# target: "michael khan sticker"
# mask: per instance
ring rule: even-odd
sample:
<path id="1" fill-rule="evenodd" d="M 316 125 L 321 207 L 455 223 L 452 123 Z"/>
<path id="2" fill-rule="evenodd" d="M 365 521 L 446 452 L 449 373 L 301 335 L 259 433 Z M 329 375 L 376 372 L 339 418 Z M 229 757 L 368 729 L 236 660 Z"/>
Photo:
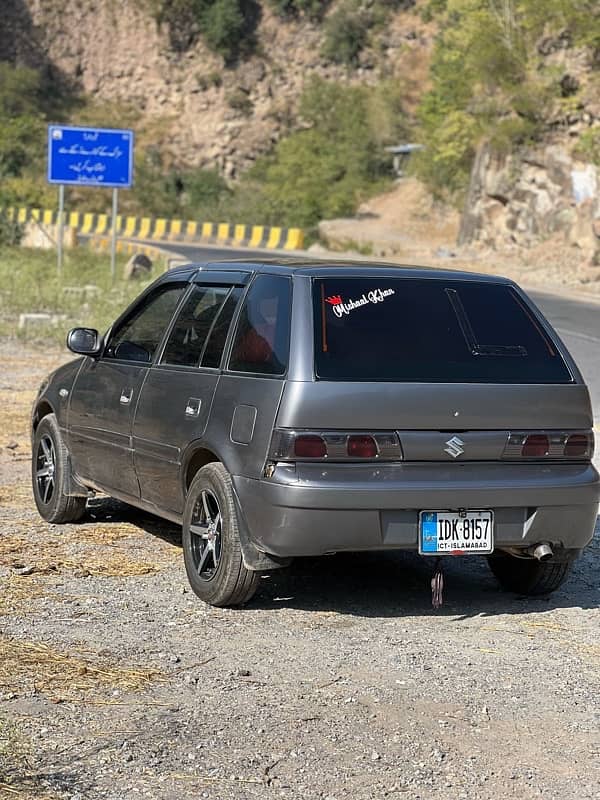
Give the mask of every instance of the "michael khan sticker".
<path id="1" fill-rule="evenodd" d="M 384 301 L 386 298 L 395 294 L 395 290 L 390 288 L 388 289 L 376 289 L 367 293 L 363 293 L 362 297 L 352 300 L 344 301 L 340 295 L 333 295 L 325 298 L 325 302 L 331 305 L 333 313 L 339 318 L 349 314 L 358 308 L 371 304 L 377 304 Z"/>

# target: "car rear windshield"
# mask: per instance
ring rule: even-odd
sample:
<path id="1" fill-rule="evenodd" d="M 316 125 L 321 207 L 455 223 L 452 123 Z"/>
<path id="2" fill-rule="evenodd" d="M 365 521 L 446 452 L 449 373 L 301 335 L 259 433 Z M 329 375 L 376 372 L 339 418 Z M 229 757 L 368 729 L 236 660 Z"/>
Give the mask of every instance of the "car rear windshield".
<path id="1" fill-rule="evenodd" d="M 329 277 L 313 281 L 315 337 L 315 369 L 317 378 L 327 380 L 362 381 L 514 383 L 570 383 L 573 378 L 563 359 L 529 307 L 516 291 L 508 285 L 464 280 L 448 280 L 436 278 L 372 278 Z"/>

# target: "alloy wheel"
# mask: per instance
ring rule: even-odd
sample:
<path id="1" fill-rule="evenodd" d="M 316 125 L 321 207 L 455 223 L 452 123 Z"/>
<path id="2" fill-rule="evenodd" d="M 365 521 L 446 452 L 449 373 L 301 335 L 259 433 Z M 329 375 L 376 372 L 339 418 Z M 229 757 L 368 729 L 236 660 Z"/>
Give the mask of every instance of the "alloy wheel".
<path id="1" fill-rule="evenodd" d="M 200 494 L 195 504 L 190 525 L 191 551 L 194 567 L 199 578 L 205 581 L 209 581 L 215 576 L 221 555 L 222 516 L 218 500 L 210 490 L 204 489 Z"/>
<path id="2" fill-rule="evenodd" d="M 36 471 L 35 475 L 38 493 L 42 503 L 47 504 L 52 500 L 55 490 L 56 456 L 54 442 L 50 436 L 44 434 L 39 442 L 36 460 Z"/>

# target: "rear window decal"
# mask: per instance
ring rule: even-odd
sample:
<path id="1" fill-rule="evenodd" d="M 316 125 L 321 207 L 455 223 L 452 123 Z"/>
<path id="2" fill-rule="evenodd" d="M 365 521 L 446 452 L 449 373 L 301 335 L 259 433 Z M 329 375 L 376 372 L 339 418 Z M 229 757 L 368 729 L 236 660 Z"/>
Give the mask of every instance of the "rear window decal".
<path id="1" fill-rule="evenodd" d="M 340 318 L 345 315 L 349 315 L 352 310 L 371 304 L 376 304 L 382 302 L 387 298 L 395 294 L 395 290 L 391 288 L 383 289 L 378 288 L 364 293 L 360 298 L 352 300 L 344 301 L 341 295 L 332 295 L 325 298 L 325 302 L 332 306 L 332 310 L 336 317 Z"/>

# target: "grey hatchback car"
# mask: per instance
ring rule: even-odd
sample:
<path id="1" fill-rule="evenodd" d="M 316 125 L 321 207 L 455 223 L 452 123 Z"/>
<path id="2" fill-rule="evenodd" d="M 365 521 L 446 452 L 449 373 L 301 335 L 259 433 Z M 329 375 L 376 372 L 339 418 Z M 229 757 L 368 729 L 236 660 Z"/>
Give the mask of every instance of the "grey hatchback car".
<path id="1" fill-rule="evenodd" d="M 549 593 L 563 582 L 573 561 L 593 536 L 600 494 L 599 477 L 591 462 L 594 446 L 590 400 L 582 377 L 562 342 L 527 296 L 508 279 L 450 271 L 279 260 L 270 262 L 220 262 L 174 268 L 146 289 L 103 336 L 93 329 L 77 328 L 68 333 L 67 347 L 82 357 L 56 370 L 42 385 L 34 405 L 32 473 L 34 498 L 44 520 L 66 524 L 83 516 L 89 494 L 99 491 L 181 524 L 185 567 L 193 591 L 206 602 L 218 606 L 245 604 L 256 590 L 260 572 L 288 565 L 293 558 L 349 551 L 404 549 L 427 556 L 484 555 L 502 587 L 525 594 Z"/>

